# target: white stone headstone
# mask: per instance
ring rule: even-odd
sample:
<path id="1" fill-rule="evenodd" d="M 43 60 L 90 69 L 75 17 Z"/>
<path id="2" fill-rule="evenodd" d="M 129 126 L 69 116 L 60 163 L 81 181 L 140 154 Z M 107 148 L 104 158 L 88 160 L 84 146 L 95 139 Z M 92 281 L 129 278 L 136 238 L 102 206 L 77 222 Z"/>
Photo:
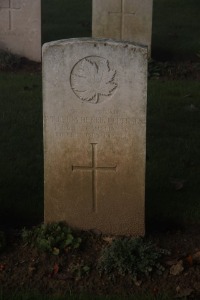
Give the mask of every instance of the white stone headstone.
<path id="1" fill-rule="evenodd" d="M 16 54 L 34 61 L 41 61 L 41 0 L 0 0 L 0 49 L 6 50 L 14 54 Z"/>
<path id="2" fill-rule="evenodd" d="M 145 177 L 146 118 L 147 80 L 147 48 L 138 46 L 131 43 L 116 42 L 107 40 L 81 39 L 71 39 L 53 42 L 45 44 L 43 48 L 44 141 L 45 203 L 45 222 L 65 221 L 71 226 L 83 229 L 97 229 L 107 234 L 144 235 Z"/>
<path id="3" fill-rule="evenodd" d="M 152 23 L 153 0 L 93 0 L 92 27 L 92 36 L 95 38 L 111 38 L 119 40 L 129 41 L 145 45 L 147 45 L 149 49 L 149 57 L 151 50 Z"/>

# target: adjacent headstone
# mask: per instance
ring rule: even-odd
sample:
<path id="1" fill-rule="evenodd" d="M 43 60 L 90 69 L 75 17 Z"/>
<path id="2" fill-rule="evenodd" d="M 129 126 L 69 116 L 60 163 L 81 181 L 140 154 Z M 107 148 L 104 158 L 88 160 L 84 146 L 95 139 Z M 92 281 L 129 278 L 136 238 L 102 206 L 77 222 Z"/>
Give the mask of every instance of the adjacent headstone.
<path id="1" fill-rule="evenodd" d="M 41 0 L 0 0 L 0 49 L 6 50 L 14 54 L 16 54 L 34 61 L 41 61 Z"/>
<path id="2" fill-rule="evenodd" d="M 92 33 L 93 37 L 98 38 L 111 38 L 119 40 L 130 41 L 148 46 L 149 50 L 149 55 L 150 57 L 151 46 L 152 24 L 152 20 L 153 0 L 93 0 L 93 16 Z"/>
<path id="3" fill-rule="evenodd" d="M 116 42 L 107 40 L 81 39 L 71 39 L 44 44 L 43 51 L 44 140 L 45 204 L 45 222 L 65 221 L 71 226 L 83 229 L 97 229 L 106 234 L 144 235 L 145 164 L 146 99 L 147 95 L 147 48 L 138 46 L 131 43 Z"/>

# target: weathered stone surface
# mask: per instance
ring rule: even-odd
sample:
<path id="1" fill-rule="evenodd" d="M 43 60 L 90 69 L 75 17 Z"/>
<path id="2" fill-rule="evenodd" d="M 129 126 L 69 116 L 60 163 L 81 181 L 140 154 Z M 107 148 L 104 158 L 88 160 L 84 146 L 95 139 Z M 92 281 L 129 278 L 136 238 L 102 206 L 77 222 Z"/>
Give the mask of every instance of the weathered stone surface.
<path id="1" fill-rule="evenodd" d="M 148 46 L 149 50 L 149 55 L 150 57 L 151 46 L 152 24 L 152 20 L 153 0 L 93 0 L 93 12 L 92 31 L 93 37 L 102 38 L 111 38 L 119 40 L 131 41 L 137 43 L 143 44 Z"/>
<path id="2" fill-rule="evenodd" d="M 144 235 L 145 160 L 146 105 L 147 83 L 147 49 L 130 43 L 118 43 L 113 41 L 88 39 L 71 39 L 44 44 L 43 51 L 44 138 L 45 159 L 44 163 L 45 181 L 45 222 L 59 221 L 64 220 L 71 226 L 84 229 L 96 229 L 108 234 Z"/>
<path id="3" fill-rule="evenodd" d="M 34 61 L 41 61 L 41 0 L 0 0 L 0 49 L 8 50 L 13 53 L 27 58 Z"/>

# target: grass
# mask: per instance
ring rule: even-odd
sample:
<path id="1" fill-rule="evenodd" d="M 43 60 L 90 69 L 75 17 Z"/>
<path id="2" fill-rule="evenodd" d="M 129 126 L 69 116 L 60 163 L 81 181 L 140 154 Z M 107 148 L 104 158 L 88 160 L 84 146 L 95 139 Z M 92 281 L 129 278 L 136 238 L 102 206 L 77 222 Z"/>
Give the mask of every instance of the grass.
<path id="1" fill-rule="evenodd" d="M 173 226 L 177 224 L 199 223 L 200 213 L 199 195 L 200 191 L 200 179 L 198 170 L 200 165 L 199 151 L 200 147 L 200 108 L 199 101 L 200 93 L 198 81 L 163 81 L 151 80 L 149 84 L 148 115 L 147 138 L 147 179 L 146 188 L 147 210 L 147 222 L 153 223 L 161 222 L 163 226 Z M 174 181 L 183 182 L 183 189 L 177 190 Z"/>
<path id="2" fill-rule="evenodd" d="M 43 42 L 53 41 L 54 40 L 70 38 L 77 37 L 87 37 L 91 36 L 91 29 L 92 7 L 92 0 L 72 0 L 74 1 L 68 0 L 51 0 L 51 5 L 49 5 L 49 0 L 43 0 L 42 3 L 42 7 L 43 15 L 42 13 Z"/>
<path id="3" fill-rule="evenodd" d="M 200 217 L 200 209 L 199 198 L 200 188 L 198 172 L 200 161 L 199 157 L 200 141 L 199 137 L 200 127 L 200 107 L 199 103 L 200 93 L 198 81 L 173 81 L 149 80 L 148 100 L 147 153 L 146 211 L 147 229 L 159 223 L 165 226 L 193 223 L 199 223 Z M 3 224 L 10 225 L 35 223 L 43 218 L 43 172 L 42 117 L 41 78 L 38 74 L 24 74 L 0 73 L 0 80 L 1 84 L 0 121 L 2 131 L 0 137 L 0 150 L 1 154 L 0 163 L 1 174 L 0 183 L 0 200 L 1 204 L 0 219 Z M 185 180 L 183 189 L 177 191 L 172 184 L 173 179 Z"/>
<path id="4" fill-rule="evenodd" d="M 200 0 L 154 0 L 153 21 L 152 48 L 152 55 L 154 59 L 161 60 L 199 60 L 197 54 L 200 53 L 200 39 L 198 38 L 200 35 L 199 16 L 200 6 Z"/>
<path id="5" fill-rule="evenodd" d="M 0 126 L 1 130 L 0 141 L 0 168 L 1 172 L 0 181 L 0 203 L 1 207 L 0 214 L 0 223 L 9 226 L 37 221 L 42 219 L 43 209 L 43 167 L 42 122 L 41 75 L 5 73 L 0 72 L 0 95 L 1 99 L 0 104 Z"/>

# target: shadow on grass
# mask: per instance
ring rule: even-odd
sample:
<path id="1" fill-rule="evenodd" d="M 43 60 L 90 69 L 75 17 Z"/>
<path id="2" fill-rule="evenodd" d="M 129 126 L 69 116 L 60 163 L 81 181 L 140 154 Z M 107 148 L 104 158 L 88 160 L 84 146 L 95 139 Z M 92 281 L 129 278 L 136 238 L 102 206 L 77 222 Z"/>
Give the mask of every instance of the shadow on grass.
<path id="1" fill-rule="evenodd" d="M 200 4 L 200 0 L 175 0 L 154 0 L 153 19 L 152 47 L 152 56 L 154 59 L 164 61 L 175 60 L 179 61 L 184 60 L 194 60 L 199 61 L 199 57 L 196 55 L 200 53 L 200 46 L 199 42 L 200 30 L 199 18 Z"/>
<path id="2" fill-rule="evenodd" d="M 1 89 L 0 116 L 0 125 L 2 129 L 0 137 L 0 204 L 1 208 L 0 213 L 0 223 L 8 226 L 30 224 L 43 219 L 43 167 L 42 122 L 41 76 L 30 74 L 24 74 L 0 73 Z"/>
<path id="3" fill-rule="evenodd" d="M 49 0 L 44 0 L 42 3 L 42 22 L 43 42 L 46 42 L 55 40 L 71 38 L 80 37 L 90 37 L 92 33 L 91 34 L 92 14 L 92 0 L 76 0 L 72 1 L 60 0 L 51 0 L 49 4 Z"/>
<path id="4" fill-rule="evenodd" d="M 198 81 L 173 81 L 151 80 L 149 84 L 148 114 L 147 131 L 147 165 L 146 188 L 146 214 L 148 231 L 155 230 L 169 230 L 184 229 L 189 224 L 200 224 L 200 204 L 199 200 L 200 188 L 200 159 L 199 155 L 200 143 L 200 109 L 199 100 L 200 94 Z"/>

